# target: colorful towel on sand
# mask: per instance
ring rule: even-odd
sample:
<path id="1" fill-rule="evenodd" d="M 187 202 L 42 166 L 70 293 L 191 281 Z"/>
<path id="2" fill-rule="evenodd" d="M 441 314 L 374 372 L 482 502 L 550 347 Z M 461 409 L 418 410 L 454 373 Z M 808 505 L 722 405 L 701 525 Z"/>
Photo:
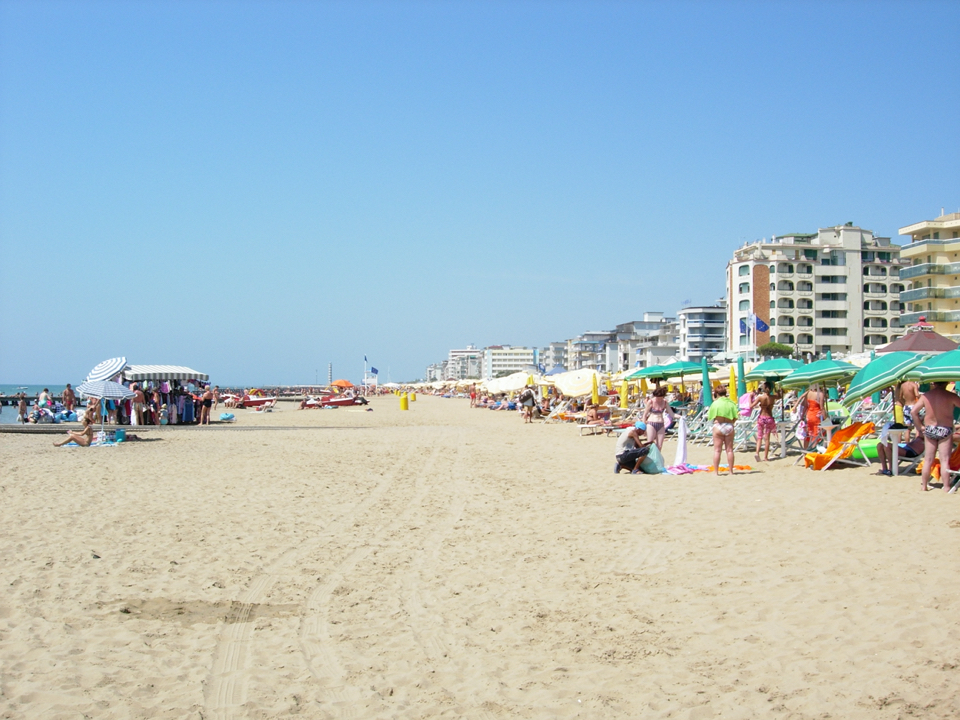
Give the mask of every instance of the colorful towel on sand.
<path id="1" fill-rule="evenodd" d="M 694 465 L 688 463 L 677 465 L 667 468 L 666 472 L 675 475 L 681 475 L 701 473 L 710 473 L 714 472 L 714 467 L 706 465 Z M 734 470 L 738 472 L 752 471 L 752 467 L 748 465 L 734 465 Z M 719 471 L 726 471 L 729 467 L 725 465 L 721 465 Z"/>

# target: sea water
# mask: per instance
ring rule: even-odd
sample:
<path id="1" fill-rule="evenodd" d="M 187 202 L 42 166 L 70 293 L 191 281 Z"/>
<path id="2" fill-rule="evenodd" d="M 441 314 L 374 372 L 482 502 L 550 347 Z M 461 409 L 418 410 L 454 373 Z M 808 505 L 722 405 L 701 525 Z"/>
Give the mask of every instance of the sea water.
<path id="1" fill-rule="evenodd" d="M 20 392 L 25 392 L 28 398 L 36 398 L 44 388 L 48 389 L 52 396 L 61 396 L 65 386 L 60 384 L 27 385 L 0 384 L 0 396 L 10 397 Z M 0 408 L 0 424 L 15 424 L 17 420 L 17 412 L 16 403 L 9 405 L 5 402 Z M 31 404 L 30 400 L 27 405 Z"/>

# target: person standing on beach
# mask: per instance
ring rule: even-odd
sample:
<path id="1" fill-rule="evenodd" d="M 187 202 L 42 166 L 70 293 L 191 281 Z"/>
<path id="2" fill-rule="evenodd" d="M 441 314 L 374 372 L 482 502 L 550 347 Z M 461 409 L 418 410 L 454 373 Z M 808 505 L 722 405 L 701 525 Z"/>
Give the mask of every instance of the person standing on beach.
<path id="1" fill-rule="evenodd" d="M 18 420 L 21 424 L 25 424 L 27 421 L 27 407 L 26 396 L 24 392 L 20 392 L 18 398 L 19 396 L 18 407 Z"/>
<path id="2" fill-rule="evenodd" d="M 63 403 L 67 412 L 69 413 L 74 411 L 76 401 L 76 397 L 70 383 L 67 383 L 62 396 Z"/>
<path id="3" fill-rule="evenodd" d="M 213 402 L 213 394 L 209 385 L 206 385 L 201 400 L 200 425 L 210 425 L 210 413 Z"/>
<path id="4" fill-rule="evenodd" d="M 918 401 L 920 397 L 918 382 L 907 380 L 900 384 L 897 394 L 897 400 L 902 407 L 904 418 L 904 423 L 907 427 L 905 438 L 905 442 L 909 442 L 913 426 L 915 427 L 919 436 L 922 432 L 922 425 L 919 418 L 914 419 L 912 412 L 912 408 Z"/>
<path id="5" fill-rule="evenodd" d="M 42 408 L 46 408 L 52 405 L 51 399 L 48 388 L 44 388 L 40 394 L 38 398 L 37 404 Z"/>
<path id="6" fill-rule="evenodd" d="M 725 388 L 721 387 L 714 392 L 717 396 L 708 410 L 708 420 L 713 420 L 713 435 L 714 450 L 713 463 L 715 474 L 719 476 L 719 466 L 721 454 L 725 448 L 728 461 L 730 475 L 734 474 L 734 453 L 733 444 L 735 424 L 737 420 L 739 410 L 737 405 L 727 397 L 727 392 Z"/>
<path id="7" fill-rule="evenodd" d="M 769 461 L 769 455 L 771 436 L 777 432 L 777 425 L 772 413 L 774 401 L 770 393 L 769 384 L 764 383 L 752 402 L 750 410 L 759 406 L 760 412 L 757 421 L 757 442 L 755 456 L 757 462 L 761 461 L 760 455 L 761 445 L 766 441 L 763 461 Z"/>
<path id="8" fill-rule="evenodd" d="M 219 386 L 214 386 L 213 391 L 213 408 L 215 411 L 218 407 L 220 398 Z"/>
<path id="9" fill-rule="evenodd" d="M 925 440 L 925 452 L 921 482 L 922 492 L 930 489 L 928 485 L 934 459 L 939 456 L 944 491 L 950 492 L 949 460 L 952 448 L 954 408 L 960 408 L 960 395 L 946 391 L 947 382 L 932 382 L 930 390 L 922 394 L 912 409 L 912 417 L 919 419 L 923 412 L 923 426 L 922 430 Z"/>
<path id="10" fill-rule="evenodd" d="M 820 427 L 824 414 L 826 403 L 823 392 L 818 385 L 811 385 L 803 397 L 803 404 L 805 408 L 806 438 L 804 448 L 816 447 L 820 434 Z"/>
<path id="11" fill-rule="evenodd" d="M 136 383 L 130 387 L 134 391 L 133 404 L 132 424 L 140 426 L 144 424 L 144 412 L 145 395 Z"/>
<path id="12" fill-rule="evenodd" d="M 533 413 L 536 402 L 536 397 L 532 386 L 528 385 L 524 389 L 520 394 L 519 399 L 522 406 L 523 417 L 525 423 L 533 423 Z"/>

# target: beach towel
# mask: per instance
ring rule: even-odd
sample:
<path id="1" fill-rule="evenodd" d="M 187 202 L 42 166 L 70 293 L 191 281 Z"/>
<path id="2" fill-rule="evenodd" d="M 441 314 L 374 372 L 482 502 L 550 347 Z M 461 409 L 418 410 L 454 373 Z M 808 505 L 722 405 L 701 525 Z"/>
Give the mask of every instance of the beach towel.
<path id="1" fill-rule="evenodd" d="M 870 422 L 865 423 L 855 423 L 834 433 L 824 453 L 807 453 L 804 457 L 804 467 L 820 470 L 835 460 L 851 456 L 855 446 L 856 441 L 874 432 L 876 426 Z"/>

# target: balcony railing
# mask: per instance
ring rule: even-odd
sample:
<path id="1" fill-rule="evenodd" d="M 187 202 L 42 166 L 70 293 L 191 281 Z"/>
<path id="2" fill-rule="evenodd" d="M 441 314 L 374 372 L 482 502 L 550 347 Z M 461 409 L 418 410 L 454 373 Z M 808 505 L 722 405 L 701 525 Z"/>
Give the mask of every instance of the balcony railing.
<path id="1" fill-rule="evenodd" d="M 900 279 L 908 279 L 920 277 L 927 275 L 953 275 L 960 274 L 960 263 L 949 263 L 945 264 L 929 263 L 922 263 L 915 265 L 901 268 L 899 275 Z"/>

